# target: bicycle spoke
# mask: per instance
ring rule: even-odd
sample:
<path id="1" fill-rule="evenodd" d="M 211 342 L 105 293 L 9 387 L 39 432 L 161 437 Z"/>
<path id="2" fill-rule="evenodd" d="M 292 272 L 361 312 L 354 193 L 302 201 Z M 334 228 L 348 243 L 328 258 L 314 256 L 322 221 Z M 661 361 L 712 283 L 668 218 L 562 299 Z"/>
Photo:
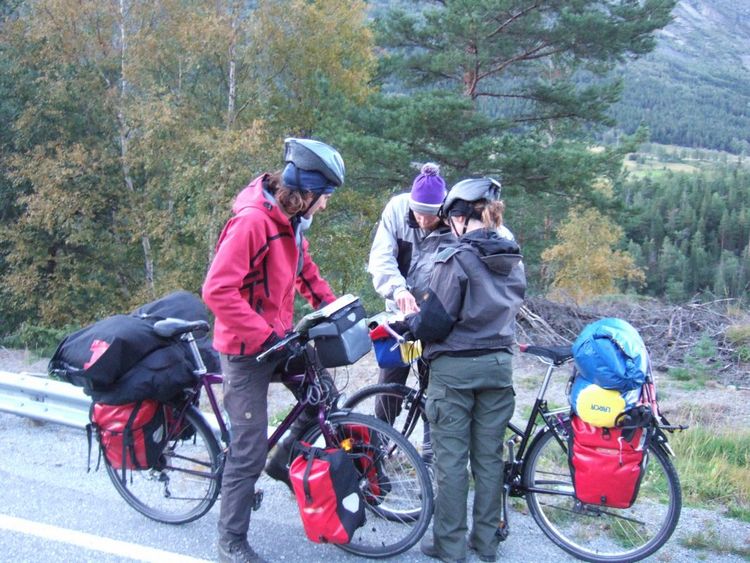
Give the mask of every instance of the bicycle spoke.
<path id="1" fill-rule="evenodd" d="M 220 460 L 219 447 L 212 432 L 200 414 L 193 406 L 184 412 L 184 420 L 178 421 L 195 435 L 189 440 L 178 440 L 171 442 L 161 457 L 162 463 L 153 469 L 129 471 L 129 478 L 124 482 L 120 481 L 121 470 L 112 468 L 109 464 L 105 467 L 115 487 L 128 504 L 146 516 L 156 521 L 175 524 L 187 522 L 197 519 L 207 512 L 217 499 L 219 492 Z"/>
<path id="2" fill-rule="evenodd" d="M 585 504 L 575 499 L 567 457 L 552 432 L 547 431 L 532 447 L 527 454 L 523 481 L 530 512 L 541 529 L 555 544 L 580 559 L 591 561 L 636 561 L 653 553 L 666 542 L 676 526 L 681 506 L 679 482 L 674 468 L 665 454 L 652 448 L 649 452 L 651 461 L 646 467 L 639 494 L 631 507 L 622 509 Z M 563 488 L 568 490 L 567 494 L 562 492 Z"/>

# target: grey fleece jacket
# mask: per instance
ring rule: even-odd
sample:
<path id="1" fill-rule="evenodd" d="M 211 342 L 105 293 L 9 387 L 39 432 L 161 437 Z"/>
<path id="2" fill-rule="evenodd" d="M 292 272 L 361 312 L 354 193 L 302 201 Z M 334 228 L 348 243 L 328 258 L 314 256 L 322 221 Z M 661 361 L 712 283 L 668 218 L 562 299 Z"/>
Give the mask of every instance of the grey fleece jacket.
<path id="1" fill-rule="evenodd" d="M 459 355 L 480 355 L 510 347 L 515 342 L 515 319 L 525 296 L 526 282 L 520 249 L 516 243 L 500 237 L 496 232 L 479 229 L 461 236 L 455 245 L 441 251 L 436 257 L 426 301 L 422 305 L 419 313 L 407 317 L 406 321 L 415 338 L 421 339 L 424 347 L 423 356 L 429 360 L 442 354 Z"/>
<path id="2" fill-rule="evenodd" d="M 446 226 L 430 232 L 420 229 L 409 215 L 409 193 L 395 195 L 385 206 L 370 251 L 367 271 L 371 274 L 374 287 L 378 294 L 386 300 L 386 311 L 399 312 L 394 300 L 394 294 L 402 288 L 409 290 L 419 305 L 426 298 L 434 263 L 434 257 L 441 248 L 455 243 L 455 238 Z M 501 237 L 510 240 L 514 239 L 510 230 L 503 226 L 497 231 Z"/>

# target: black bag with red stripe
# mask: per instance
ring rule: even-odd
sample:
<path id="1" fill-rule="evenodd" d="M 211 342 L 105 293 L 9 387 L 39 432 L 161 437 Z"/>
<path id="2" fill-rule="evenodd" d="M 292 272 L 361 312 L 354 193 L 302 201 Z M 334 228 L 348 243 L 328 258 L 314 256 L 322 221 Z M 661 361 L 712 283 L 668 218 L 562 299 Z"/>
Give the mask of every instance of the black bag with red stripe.
<path id="1" fill-rule="evenodd" d="M 312 542 L 323 543 L 345 544 L 350 541 L 355 530 L 365 523 L 365 510 L 359 494 L 359 475 L 351 457 L 341 449 L 324 449 L 302 444 L 302 453 L 291 462 L 289 474 L 297 501 L 306 535 Z"/>

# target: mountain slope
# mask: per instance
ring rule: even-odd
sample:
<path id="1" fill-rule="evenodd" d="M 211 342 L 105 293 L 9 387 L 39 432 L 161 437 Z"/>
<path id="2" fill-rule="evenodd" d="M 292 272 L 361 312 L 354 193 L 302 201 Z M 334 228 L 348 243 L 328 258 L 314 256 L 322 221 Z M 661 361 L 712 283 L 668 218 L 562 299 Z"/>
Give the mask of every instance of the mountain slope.
<path id="1" fill-rule="evenodd" d="M 750 11 L 750 3 L 733 0 L 681 0 L 674 12 L 674 21 L 659 33 L 658 47 L 651 54 L 627 65 L 620 71 L 626 83 L 622 100 L 612 108 L 612 114 L 623 131 L 633 132 L 641 122 L 650 128 L 652 142 L 724 150 L 736 153 L 750 153 Z"/>

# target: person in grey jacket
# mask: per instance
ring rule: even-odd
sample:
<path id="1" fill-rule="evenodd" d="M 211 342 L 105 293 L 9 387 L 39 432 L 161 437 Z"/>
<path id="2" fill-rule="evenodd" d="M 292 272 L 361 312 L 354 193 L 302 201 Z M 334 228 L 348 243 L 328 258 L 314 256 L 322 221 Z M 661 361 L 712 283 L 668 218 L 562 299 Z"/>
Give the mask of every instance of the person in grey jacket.
<path id="1" fill-rule="evenodd" d="M 414 179 L 410 193 L 396 195 L 385 206 L 374 238 L 369 257 L 368 271 L 372 276 L 374 286 L 379 295 L 384 298 L 386 312 L 407 314 L 419 311 L 419 304 L 427 293 L 434 257 L 440 247 L 452 242 L 453 236 L 449 228 L 438 218 L 438 213 L 447 192 L 445 182 L 439 173 L 439 165 L 427 162 L 422 167 L 418 176 Z M 405 384 L 410 371 L 410 366 L 380 369 L 379 383 L 394 383 Z M 400 405 L 398 401 L 379 401 L 374 409 L 377 417 L 392 424 L 399 413 Z"/>
<path id="2" fill-rule="evenodd" d="M 414 179 L 410 193 L 396 195 L 386 205 L 382 213 L 369 255 L 368 271 L 371 275 L 375 289 L 386 301 L 386 311 L 410 313 L 418 311 L 418 303 L 428 286 L 432 263 L 431 259 L 446 235 L 451 239 L 450 230 L 438 219 L 438 212 L 447 192 L 445 182 L 439 174 L 439 165 L 427 162 L 421 169 L 420 174 Z"/>
<path id="3" fill-rule="evenodd" d="M 432 538 L 425 536 L 421 548 L 426 555 L 448 561 L 464 560 L 468 548 L 476 550 L 481 561 L 495 561 L 499 539 L 495 533 L 501 514 L 502 438 L 515 406 L 512 378 L 511 347 L 515 341 L 515 319 L 524 299 L 526 283 L 520 248 L 515 242 L 499 235 L 497 229 L 502 223 L 504 204 L 499 200 L 500 184 L 489 178 L 462 180 L 449 191 L 440 213 L 457 239 L 456 244 L 437 253 L 426 298 L 418 312 L 390 325 L 398 332 L 422 341 L 423 355 L 430 363 L 430 378 L 427 390 L 426 415 L 430 423 L 435 459 L 437 491 Z M 469 481 L 467 466 L 470 461 L 475 487 L 471 530 L 467 525 L 467 500 Z"/>

